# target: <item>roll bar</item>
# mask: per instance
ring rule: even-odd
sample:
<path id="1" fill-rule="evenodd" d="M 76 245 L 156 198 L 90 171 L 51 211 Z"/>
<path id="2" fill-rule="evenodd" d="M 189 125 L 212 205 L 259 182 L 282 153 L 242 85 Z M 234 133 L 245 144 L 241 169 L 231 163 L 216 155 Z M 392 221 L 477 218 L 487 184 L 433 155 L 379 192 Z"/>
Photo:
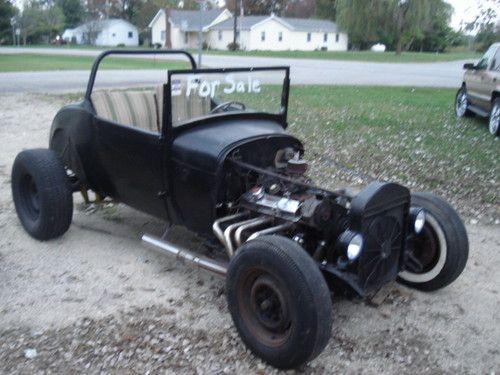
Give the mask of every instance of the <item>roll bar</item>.
<path id="1" fill-rule="evenodd" d="M 93 64 L 90 75 L 86 91 L 85 98 L 89 100 L 94 85 L 97 72 L 99 65 L 104 58 L 109 55 L 152 55 L 156 54 L 167 55 L 172 55 L 176 54 L 183 55 L 187 57 L 193 69 L 197 69 L 196 63 L 193 57 L 189 52 L 182 50 L 146 50 L 134 49 L 130 50 L 122 49 L 117 50 L 107 50 L 98 55 L 96 59 Z"/>

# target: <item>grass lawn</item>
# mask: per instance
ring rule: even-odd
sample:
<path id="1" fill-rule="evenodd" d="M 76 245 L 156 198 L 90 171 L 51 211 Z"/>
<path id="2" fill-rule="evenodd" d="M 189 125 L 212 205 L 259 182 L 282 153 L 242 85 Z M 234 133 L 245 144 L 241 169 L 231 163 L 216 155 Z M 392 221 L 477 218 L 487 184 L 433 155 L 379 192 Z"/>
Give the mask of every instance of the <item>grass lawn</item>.
<path id="1" fill-rule="evenodd" d="M 29 71 L 58 70 L 90 70 L 90 69 L 96 57 L 89 56 L 53 55 L 28 54 L 0 54 L 0 72 Z M 189 63 L 181 61 L 172 61 L 152 59 L 113 57 L 107 57 L 103 61 L 99 68 L 106 69 L 166 69 L 185 68 L 189 66 Z"/>
<path id="2" fill-rule="evenodd" d="M 383 62 L 407 63 L 418 62 L 432 62 L 462 60 L 477 60 L 482 55 L 474 52 L 447 52 L 443 53 L 421 52 L 403 52 L 400 56 L 396 56 L 395 52 L 391 51 L 383 53 L 376 53 L 369 51 L 270 51 L 245 51 L 210 50 L 202 52 L 203 54 L 220 55 L 251 56 L 276 57 L 293 58 L 302 58 L 336 60 Z M 70 49 L 93 49 L 104 50 L 110 48 L 82 45 L 65 45 L 61 46 L 47 45 L 34 45 L 25 47 L 30 48 L 47 48 Z M 193 55 L 197 55 L 198 49 L 189 50 Z"/>
<path id="3" fill-rule="evenodd" d="M 402 183 L 416 190 L 430 190 L 442 195 L 454 202 L 468 202 L 467 208 L 461 211 L 476 216 L 478 212 L 495 212 L 498 218 L 499 204 L 500 151 L 498 140 L 489 134 L 486 121 L 479 118 L 459 119 L 455 116 L 453 108 L 455 89 L 415 88 L 318 86 L 292 86 L 291 91 L 289 117 L 290 131 L 306 142 L 306 158 L 310 160 L 320 185 L 333 187 L 332 179 L 335 175 L 350 182 L 356 181 L 358 177 L 339 172 L 326 158 L 330 158 L 346 166 L 373 176 Z"/>
<path id="4" fill-rule="evenodd" d="M 473 52 L 468 52 L 438 53 L 440 54 L 425 52 L 405 52 L 398 56 L 394 52 L 376 53 L 369 51 L 341 51 L 337 52 L 331 51 L 237 51 L 233 52 L 229 51 L 222 51 L 210 50 L 203 53 L 208 54 L 246 56 L 282 57 L 287 58 L 303 58 L 314 59 L 337 60 L 361 61 L 380 62 L 407 63 L 422 62 L 432 62 L 462 60 L 475 60 L 479 59 L 481 55 Z M 191 50 L 192 54 L 197 53 L 195 50 Z"/>

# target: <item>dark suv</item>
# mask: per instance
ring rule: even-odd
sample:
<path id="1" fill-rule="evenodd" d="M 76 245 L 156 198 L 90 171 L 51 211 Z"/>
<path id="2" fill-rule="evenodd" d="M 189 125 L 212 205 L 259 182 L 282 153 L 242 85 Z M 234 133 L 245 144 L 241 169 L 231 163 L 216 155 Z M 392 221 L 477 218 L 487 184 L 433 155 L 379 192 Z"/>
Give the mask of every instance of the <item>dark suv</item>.
<path id="1" fill-rule="evenodd" d="M 489 117 L 489 130 L 492 135 L 500 135 L 500 43 L 493 43 L 477 64 L 470 63 L 464 64 L 465 72 L 462 85 L 457 93 L 455 103 L 455 111 L 458 117 L 468 116 L 475 114 L 484 117 Z"/>

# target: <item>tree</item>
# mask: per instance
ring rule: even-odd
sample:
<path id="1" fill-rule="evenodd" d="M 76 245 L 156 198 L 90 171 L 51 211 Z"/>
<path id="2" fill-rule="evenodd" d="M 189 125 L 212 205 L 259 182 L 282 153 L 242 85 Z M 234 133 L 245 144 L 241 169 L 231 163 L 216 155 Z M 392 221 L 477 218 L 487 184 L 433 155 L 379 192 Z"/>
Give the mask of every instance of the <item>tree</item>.
<path id="1" fill-rule="evenodd" d="M 391 47 L 395 48 L 397 55 L 404 49 L 408 49 L 416 41 L 422 41 L 425 37 L 425 31 L 434 16 L 432 12 L 437 3 L 443 3 L 443 0 L 336 0 L 336 16 L 339 26 L 348 31 L 351 41 L 354 45 L 360 48 L 366 47 L 370 44 L 380 41 Z"/>
<path id="2" fill-rule="evenodd" d="M 240 2 L 242 3 L 244 11 L 244 15 L 268 15 L 273 13 L 279 16 L 284 12 L 287 1 L 285 0 L 226 0 L 226 7 L 234 14 L 236 10 L 239 16 L 240 8 Z"/>
<path id="3" fill-rule="evenodd" d="M 481 25 L 479 30 L 476 36 L 474 41 L 476 45 L 476 50 L 480 52 L 484 52 L 488 49 L 490 45 L 500 40 L 500 23 L 495 24 L 491 21 L 490 23 Z"/>
<path id="4" fill-rule="evenodd" d="M 362 49 L 375 42 L 379 41 L 381 35 L 383 35 L 383 23 L 387 22 L 387 17 L 384 13 L 388 12 L 383 6 L 385 1 L 381 0 L 335 0 L 336 21 L 340 27 L 348 32 L 351 43 L 354 47 Z"/>
<path id="5" fill-rule="evenodd" d="M 81 1 L 82 0 L 56 0 L 56 5 L 61 9 L 65 19 L 64 26 L 66 28 L 72 28 L 76 27 L 81 24 L 84 20 L 86 15 L 85 9 Z"/>
<path id="6" fill-rule="evenodd" d="M 449 46 L 455 45 L 462 40 L 461 34 L 454 31 L 449 25 L 452 13 L 453 13 L 453 8 L 449 3 L 440 1 L 433 1 L 431 4 L 431 9 L 430 11 L 433 16 L 429 19 L 423 31 L 423 37 L 408 47 L 407 49 L 423 51 L 437 51 L 442 52 Z"/>
<path id="7" fill-rule="evenodd" d="M 291 0 L 286 2 L 282 15 L 285 16 L 290 17 L 309 18 L 315 14 L 316 2 L 315 0 Z"/>
<path id="8" fill-rule="evenodd" d="M 39 42 L 44 42 L 46 43 L 52 40 L 54 36 L 62 30 L 64 26 L 64 15 L 62 11 L 58 6 L 51 2 L 33 1 L 25 4 L 24 8 L 16 22 L 19 24 L 21 31 L 21 36 L 23 40 L 23 44 Z"/>
<path id="9" fill-rule="evenodd" d="M 9 0 L 0 0 L 0 44 L 8 43 L 12 42 L 12 29 L 11 20 L 16 13 L 16 9 Z"/>
<path id="10" fill-rule="evenodd" d="M 336 0 L 316 0 L 315 9 L 315 15 L 318 17 L 323 19 L 336 20 Z"/>

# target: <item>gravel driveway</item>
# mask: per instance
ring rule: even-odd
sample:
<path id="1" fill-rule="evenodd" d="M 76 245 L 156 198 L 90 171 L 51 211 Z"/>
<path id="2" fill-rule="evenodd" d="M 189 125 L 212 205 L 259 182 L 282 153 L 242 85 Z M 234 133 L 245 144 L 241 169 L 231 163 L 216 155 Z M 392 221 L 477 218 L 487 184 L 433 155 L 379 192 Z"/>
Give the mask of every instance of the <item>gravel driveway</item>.
<path id="1" fill-rule="evenodd" d="M 0 95 L 0 271 L 0 373 L 94 373 L 261 374 L 279 373 L 254 357 L 246 350 L 237 336 L 227 311 L 222 281 L 146 249 L 140 244 L 139 237 L 144 232 L 161 234 L 162 224 L 155 219 L 123 206 L 86 207 L 77 199 L 72 227 L 62 238 L 42 243 L 33 240 L 23 231 L 15 215 L 10 190 L 10 169 L 16 153 L 24 148 L 46 147 L 51 120 L 63 102 L 51 96 L 18 95 Z M 385 299 L 376 307 L 362 301 L 335 297 L 332 337 L 325 351 L 304 369 L 304 373 L 391 374 L 487 374 L 500 371 L 500 252 L 500 235 L 496 226 L 468 225 L 471 244 L 470 260 L 464 274 L 448 288 L 431 294 L 420 293 L 395 284 L 387 287 Z M 176 227 L 170 234 L 171 239 L 191 248 L 199 248 L 200 244 L 196 237 Z"/>

